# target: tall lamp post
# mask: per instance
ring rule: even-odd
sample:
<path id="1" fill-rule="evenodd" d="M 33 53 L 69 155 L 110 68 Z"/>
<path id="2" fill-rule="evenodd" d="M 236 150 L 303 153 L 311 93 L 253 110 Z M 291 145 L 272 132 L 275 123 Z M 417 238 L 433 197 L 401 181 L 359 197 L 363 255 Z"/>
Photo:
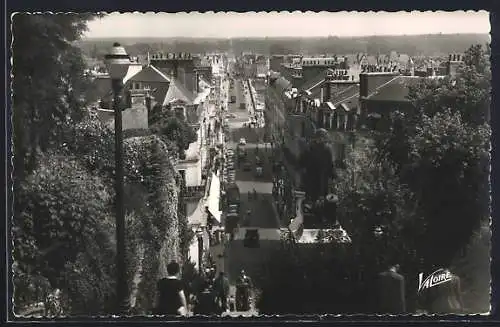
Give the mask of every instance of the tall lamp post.
<path id="1" fill-rule="evenodd" d="M 115 174 L 116 182 L 115 186 L 116 196 L 116 243 L 117 248 L 116 263 L 117 281 L 116 285 L 117 305 L 117 309 L 119 313 L 125 313 L 128 309 L 129 305 L 128 296 L 128 289 L 126 273 L 125 226 L 124 191 L 123 141 L 122 124 L 122 98 L 121 93 L 123 89 L 123 79 L 126 75 L 130 64 L 130 58 L 123 47 L 118 43 L 114 43 L 110 53 L 105 56 L 106 65 L 112 82 L 115 131 Z"/>

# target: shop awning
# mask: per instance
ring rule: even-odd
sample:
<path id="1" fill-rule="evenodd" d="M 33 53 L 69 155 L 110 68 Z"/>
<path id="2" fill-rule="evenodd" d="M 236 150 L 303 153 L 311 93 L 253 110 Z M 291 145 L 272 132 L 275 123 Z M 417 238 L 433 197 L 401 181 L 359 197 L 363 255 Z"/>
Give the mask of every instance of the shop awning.
<path id="1" fill-rule="evenodd" d="M 200 199 L 200 201 L 198 202 L 196 207 L 192 213 L 187 217 L 188 223 L 188 225 L 194 225 L 203 227 L 207 225 L 207 215 L 205 209 L 205 203 L 204 199 Z"/>
<path id="2" fill-rule="evenodd" d="M 219 210 L 220 198 L 220 179 L 216 173 L 212 173 L 212 177 L 211 177 L 209 193 L 206 204 L 209 212 L 220 224 L 221 221 L 221 211 Z"/>

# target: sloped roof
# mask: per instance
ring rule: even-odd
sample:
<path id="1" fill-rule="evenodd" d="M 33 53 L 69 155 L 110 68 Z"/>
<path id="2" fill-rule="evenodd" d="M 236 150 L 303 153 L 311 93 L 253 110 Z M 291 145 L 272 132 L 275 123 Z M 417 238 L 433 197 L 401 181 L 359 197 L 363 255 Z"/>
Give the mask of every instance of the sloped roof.
<path id="1" fill-rule="evenodd" d="M 149 91 L 151 96 L 153 97 L 156 102 L 162 103 L 162 102 L 166 95 L 169 88 L 169 84 L 167 83 L 163 84 Z"/>
<path id="2" fill-rule="evenodd" d="M 345 102 L 349 105 L 349 102 L 356 102 L 357 98 L 359 95 L 359 91 L 360 89 L 359 84 L 355 84 L 348 87 L 335 95 L 330 101 L 335 106 Z"/>
<path id="3" fill-rule="evenodd" d="M 129 79 L 129 81 L 151 82 L 166 82 L 166 83 L 170 82 L 170 78 L 162 72 L 157 68 L 151 65 L 145 67 L 140 71 Z"/>
<path id="4" fill-rule="evenodd" d="M 408 102 L 407 96 L 408 96 L 410 86 L 417 84 L 424 79 L 422 77 L 404 76 L 399 76 L 384 84 L 374 91 L 367 99 L 375 101 L 391 101 Z"/>
<path id="5" fill-rule="evenodd" d="M 321 85 L 324 82 L 326 73 L 329 69 L 325 69 L 311 79 L 305 80 L 301 87 L 302 90 L 306 90 L 310 91 L 314 88 Z"/>
<path id="6" fill-rule="evenodd" d="M 186 88 L 179 80 L 174 78 L 172 79 L 165 96 L 163 103 L 164 106 L 171 102 L 178 100 L 185 102 L 188 104 L 192 104 L 196 96 Z"/>

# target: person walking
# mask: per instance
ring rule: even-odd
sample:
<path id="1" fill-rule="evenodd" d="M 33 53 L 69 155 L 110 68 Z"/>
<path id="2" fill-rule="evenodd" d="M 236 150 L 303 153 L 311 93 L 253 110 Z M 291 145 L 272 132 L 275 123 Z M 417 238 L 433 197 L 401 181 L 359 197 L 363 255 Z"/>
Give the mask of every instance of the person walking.
<path id="1" fill-rule="evenodd" d="M 156 310 L 159 315 L 180 315 L 184 316 L 187 315 L 187 302 L 183 288 L 183 284 L 179 277 L 180 267 L 178 263 L 172 260 L 167 266 L 167 277 L 159 280 L 157 284 L 158 295 L 157 308 Z"/>
<path id="2" fill-rule="evenodd" d="M 378 297 L 377 299 L 378 307 L 377 309 L 378 313 L 387 314 L 402 314 L 406 312 L 405 283 L 404 275 L 399 274 L 399 265 L 393 265 L 387 270 L 378 275 L 377 292 Z"/>
<path id="3" fill-rule="evenodd" d="M 431 314 L 455 314 L 464 312 L 464 305 L 462 299 L 462 293 L 460 283 L 460 278 L 455 274 L 451 273 L 448 269 L 447 271 L 451 276 L 450 280 L 441 284 L 432 287 L 426 290 L 423 295 L 425 310 Z"/>
<path id="4" fill-rule="evenodd" d="M 228 310 L 228 305 L 227 300 L 229 293 L 229 281 L 227 277 L 223 271 L 222 270 L 219 274 L 219 275 L 215 281 L 215 286 L 217 301 L 220 301 L 221 307 L 223 312 Z"/>

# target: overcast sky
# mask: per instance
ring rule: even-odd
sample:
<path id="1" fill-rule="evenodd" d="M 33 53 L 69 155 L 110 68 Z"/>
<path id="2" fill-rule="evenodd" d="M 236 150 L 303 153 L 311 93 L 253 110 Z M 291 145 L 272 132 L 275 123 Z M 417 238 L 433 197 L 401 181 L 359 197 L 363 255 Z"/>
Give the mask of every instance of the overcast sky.
<path id="1" fill-rule="evenodd" d="M 129 13 L 123 14 L 113 13 L 89 23 L 88 37 L 238 37 L 311 36 L 344 36 L 428 34 L 441 33 L 445 34 L 464 33 L 490 33 L 489 16 L 487 12 L 460 11 L 458 12 L 446 12 L 354 13 L 344 12 L 330 13 L 324 12 L 316 13 L 310 12 L 302 13 L 298 12 L 290 13 L 265 12 L 253 13 L 178 13 L 174 14 L 162 13 Z"/>

